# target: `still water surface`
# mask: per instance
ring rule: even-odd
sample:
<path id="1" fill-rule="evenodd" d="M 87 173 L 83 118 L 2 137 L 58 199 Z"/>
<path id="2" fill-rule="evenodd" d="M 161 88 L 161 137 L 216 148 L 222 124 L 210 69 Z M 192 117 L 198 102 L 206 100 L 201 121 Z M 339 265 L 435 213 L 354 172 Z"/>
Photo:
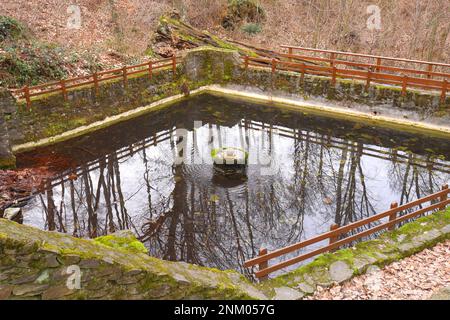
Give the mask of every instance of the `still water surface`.
<path id="1" fill-rule="evenodd" d="M 436 191 L 450 179 L 450 144 L 448 140 L 409 134 L 348 121 L 339 120 L 227 98 L 204 94 L 137 118 L 55 145 L 19 155 L 18 160 L 22 167 L 37 165 L 44 159 L 51 159 L 50 166 L 57 167 L 60 173 L 46 183 L 45 188 L 34 197 L 24 209 L 24 223 L 44 229 L 69 233 L 81 237 L 95 237 L 123 229 L 132 229 L 148 248 L 151 255 L 163 259 L 188 262 L 221 269 L 233 269 L 249 274 L 242 266 L 244 261 L 255 256 L 261 246 L 273 250 L 311 237 L 328 230 L 331 224 L 343 225 L 386 210 L 393 201 L 404 203 Z M 214 169 L 210 156 L 211 148 L 234 146 L 249 151 L 249 163 L 245 175 L 232 178 L 224 177 Z"/>

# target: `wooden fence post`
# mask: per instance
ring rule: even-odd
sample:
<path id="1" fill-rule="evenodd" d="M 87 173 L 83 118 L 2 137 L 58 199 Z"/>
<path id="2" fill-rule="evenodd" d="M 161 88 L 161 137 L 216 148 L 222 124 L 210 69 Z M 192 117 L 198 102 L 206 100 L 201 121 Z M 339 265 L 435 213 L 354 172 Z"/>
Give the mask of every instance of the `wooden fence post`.
<path id="1" fill-rule="evenodd" d="M 395 220 L 397 217 L 397 211 L 394 211 L 396 212 L 390 214 L 389 217 L 389 222 Z M 394 209 L 398 207 L 398 203 L 396 202 L 392 202 L 394 203 L 391 203 L 390 209 Z M 394 230 L 395 228 L 395 224 L 394 224 L 387 229 L 389 230 Z"/>
<path id="2" fill-rule="evenodd" d="M 444 103 L 446 98 L 446 94 L 448 86 L 448 82 L 446 78 L 445 80 L 444 78 L 443 83 L 441 97 L 441 103 Z"/>
<path id="3" fill-rule="evenodd" d="M 126 87 L 128 83 L 127 82 L 128 78 L 127 80 L 127 68 L 125 65 L 122 69 L 123 75 L 123 82 L 125 87 Z"/>
<path id="4" fill-rule="evenodd" d="M 274 74 L 276 70 L 276 60 L 274 59 L 272 59 L 271 64 L 271 68 L 272 74 Z"/>
<path id="5" fill-rule="evenodd" d="M 330 63 L 330 67 L 334 67 L 334 64 L 335 54 L 333 51 L 330 56 L 330 61 L 331 59 Z"/>
<path id="6" fill-rule="evenodd" d="M 305 63 L 302 63 L 301 66 L 301 80 L 302 84 L 304 82 L 305 70 L 306 68 Z"/>
<path id="7" fill-rule="evenodd" d="M 176 57 L 175 54 L 172 58 L 172 69 L 173 77 L 177 76 L 176 75 Z"/>
<path id="8" fill-rule="evenodd" d="M 98 71 L 94 72 L 93 77 L 95 91 L 95 95 L 98 95 L 99 91 L 98 76 L 97 72 Z"/>
<path id="9" fill-rule="evenodd" d="M 27 85 L 23 88 L 24 96 L 26 101 L 27 109 L 30 110 L 31 108 L 31 101 L 29 88 Z"/>
<path id="10" fill-rule="evenodd" d="M 371 73 L 372 73 L 370 69 L 369 69 L 367 73 L 367 77 L 365 89 L 366 93 L 369 89 L 371 77 Z"/>
<path id="11" fill-rule="evenodd" d="M 443 202 L 447 200 L 448 198 L 448 193 L 446 193 L 440 197 L 440 202 Z M 448 184 L 442 186 L 442 190 L 448 190 L 449 188 Z M 444 205 L 440 207 L 439 210 L 445 210 L 446 206 L 447 205 Z"/>
<path id="12" fill-rule="evenodd" d="M 379 56 L 377 59 L 376 65 L 377 63 L 376 72 L 378 73 L 380 72 L 381 60 L 381 59 Z"/>
<path id="13" fill-rule="evenodd" d="M 332 85 L 335 86 L 336 82 L 336 68 L 334 65 L 332 68 Z"/>
<path id="14" fill-rule="evenodd" d="M 337 240 L 338 242 L 339 236 L 333 236 L 329 238 L 329 243 L 330 245 L 336 242 Z M 330 232 L 335 230 L 339 228 L 339 225 L 337 224 L 332 224 L 330 227 Z"/>
<path id="15" fill-rule="evenodd" d="M 148 68 L 149 75 L 149 79 L 152 80 L 153 65 L 152 61 L 149 61 Z"/>
<path id="16" fill-rule="evenodd" d="M 64 101 L 67 101 L 67 93 L 65 81 L 66 80 L 62 79 L 60 81 L 61 90 L 63 95 Z"/>
<path id="17" fill-rule="evenodd" d="M 408 78 L 407 75 L 405 75 L 403 76 L 402 87 L 402 96 L 405 96 L 406 95 L 407 79 Z"/>
<path id="18" fill-rule="evenodd" d="M 258 265 L 259 271 L 260 271 L 267 268 L 268 266 L 268 261 L 263 261 Z M 267 248 L 261 248 L 259 251 L 259 252 L 258 256 L 262 256 L 267 254 L 268 252 Z M 259 278 L 260 281 L 266 280 L 268 279 L 268 275 Z"/>
<path id="19" fill-rule="evenodd" d="M 432 77 L 433 76 L 429 73 L 431 73 L 433 69 L 433 65 L 432 64 L 428 64 L 427 71 L 428 71 L 427 76 L 428 79 L 431 79 Z"/>

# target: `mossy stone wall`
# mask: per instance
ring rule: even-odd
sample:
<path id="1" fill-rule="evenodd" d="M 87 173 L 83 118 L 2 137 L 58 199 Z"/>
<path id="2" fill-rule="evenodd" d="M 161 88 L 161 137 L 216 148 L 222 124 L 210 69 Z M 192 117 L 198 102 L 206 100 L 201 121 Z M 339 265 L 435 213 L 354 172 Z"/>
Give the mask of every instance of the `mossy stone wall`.
<path id="1" fill-rule="evenodd" d="M 16 107 L 14 99 L 8 91 L 4 89 L 0 88 L 0 169 L 11 169 L 15 168 L 16 161 L 11 149 L 9 134 L 7 123 L 7 119 L 12 117 L 16 111 Z"/>
<path id="2" fill-rule="evenodd" d="M 441 117 L 450 117 L 450 96 L 446 97 L 445 101 L 441 103 L 441 98 L 439 92 L 431 93 L 408 89 L 403 97 L 400 87 L 372 84 L 366 90 L 364 81 L 337 79 L 336 84 L 332 85 L 331 79 L 326 77 L 306 75 L 302 78 L 299 73 L 280 71 L 273 74 L 268 69 L 249 67 L 248 69 L 238 68 L 233 76 L 231 83 L 238 86 L 244 90 L 251 90 L 268 93 L 274 96 L 289 96 L 301 98 L 305 100 L 319 100 L 323 102 L 329 101 L 345 107 L 351 107 L 356 104 L 369 106 L 374 111 L 381 113 L 383 109 L 389 108 L 398 111 L 406 110 L 416 112 L 420 119 L 432 116 Z"/>
<path id="3" fill-rule="evenodd" d="M 442 241 L 450 238 L 450 207 L 444 211 L 437 212 L 408 223 L 393 231 L 385 232 L 375 239 L 358 243 L 352 247 L 341 249 L 333 253 L 328 253 L 320 255 L 312 262 L 300 267 L 293 271 L 265 282 L 262 286 L 263 291 L 270 297 L 276 297 L 279 292 L 290 292 L 302 297 L 314 293 L 317 286 L 328 287 L 336 283 L 342 283 L 357 275 L 365 273 L 371 266 L 382 267 L 390 263 L 411 255 Z"/>
<path id="4" fill-rule="evenodd" d="M 3 117 L 1 121 L 6 123 L 10 142 L 13 146 L 48 138 L 95 122 L 116 115 L 147 105 L 154 102 L 204 86 L 214 84 L 225 86 L 237 87 L 242 90 L 263 92 L 275 96 L 288 96 L 305 100 L 320 99 L 350 107 L 354 104 L 368 105 L 374 113 L 381 113 L 385 110 L 408 110 L 417 115 L 415 120 L 431 116 L 450 120 L 450 96 L 442 105 L 438 94 L 410 91 L 403 97 L 399 88 L 384 86 L 372 85 L 366 93 L 365 84 L 359 81 L 347 81 L 338 79 L 335 86 L 331 85 L 331 80 L 325 77 L 311 76 L 301 77 L 299 73 L 277 71 L 273 76 L 269 70 L 251 67 L 247 70 L 242 67 L 242 61 L 236 51 L 228 49 L 209 47 L 200 47 L 185 53 L 175 75 L 174 76 L 171 68 L 157 70 L 151 80 L 146 72 L 134 75 L 129 79 L 126 87 L 121 79 L 100 84 L 98 92 L 90 85 L 68 91 L 68 100 L 64 100 L 61 94 L 55 93 L 32 99 L 31 110 L 27 109 L 25 104 L 22 100 Z M 1 103 L 11 105 L 11 101 L 0 96 Z"/>
<path id="5" fill-rule="evenodd" d="M 182 77 L 179 68 L 174 76 L 171 69 L 164 69 L 154 73 L 151 81 L 146 72 L 141 75 L 130 77 L 126 86 L 121 79 L 102 83 L 99 87 L 98 93 L 93 86 L 87 86 L 68 91 L 67 102 L 59 92 L 51 94 L 31 100 L 31 110 L 28 110 L 24 101 L 20 101 L 17 106 L 17 112 L 8 120 L 11 142 L 14 145 L 35 141 L 57 135 L 72 129 L 98 121 L 110 116 L 116 115 L 159 100 L 166 97 L 175 95 L 180 93 L 180 82 Z"/>
<path id="6" fill-rule="evenodd" d="M 38 229 L 18 224 L 8 220 L 0 219 L 0 300 L 9 299 L 265 299 L 265 295 L 241 275 L 233 271 L 225 272 L 179 262 L 164 261 L 149 256 L 141 251 L 142 247 L 134 245 L 137 240 L 126 234 L 126 242 L 122 239 L 114 241 L 110 238 L 97 241 L 93 240 L 78 239 L 66 234 L 42 231 Z M 76 286 L 78 274 L 80 286 Z"/>
<path id="7" fill-rule="evenodd" d="M 381 267 L 391 262 L 413 254 L 446 239 L 450 239 L 450 209 L 428 215 L 405 225 L 394 231 L 386 232 L 376 239 L 359 243 L 354 246 L 318 256 L 314 261 L 285 274 L 258 284 L 252 284 L 236 271 L 221 271 L 180 262 L 165 261 L 148 256 L 144 248 L 129 231 L 121 231 L 117 234 L 91 240 L 75 238 L 66 234 L 44 231 L 0 218 L 0 300 L 5 299 L 270 299 L 299 299 L 314 292 L 318 286 L 326 287 L 349 280 L 353 276 L 364 273 L 372 266 Z M 73 276 L 74 268 L 80 268 L 80 286 L 76 288 L 67 286 Z"/>

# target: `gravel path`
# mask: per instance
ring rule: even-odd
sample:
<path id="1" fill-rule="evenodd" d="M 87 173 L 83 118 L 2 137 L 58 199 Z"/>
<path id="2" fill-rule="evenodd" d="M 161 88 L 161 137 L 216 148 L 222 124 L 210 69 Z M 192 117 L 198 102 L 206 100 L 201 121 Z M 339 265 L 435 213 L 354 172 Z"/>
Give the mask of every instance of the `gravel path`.
<path id="1" fill-rule="evenodd" d="M 315 294 L 304 299 L 311 300 L 331 299 L 336 300 L 350 299 L 354 300 L 379 299 L 428 299 L 433 295 L 446 287 L 450 286 L 450 239 L 445 242 L 438 244 L 432 248 L 424 250 L 412 256 L 393 263 L 382 268 L 372 267 L 366 274 L 358 276 L 343 284 L 324 289 L 319 287 Z"/>

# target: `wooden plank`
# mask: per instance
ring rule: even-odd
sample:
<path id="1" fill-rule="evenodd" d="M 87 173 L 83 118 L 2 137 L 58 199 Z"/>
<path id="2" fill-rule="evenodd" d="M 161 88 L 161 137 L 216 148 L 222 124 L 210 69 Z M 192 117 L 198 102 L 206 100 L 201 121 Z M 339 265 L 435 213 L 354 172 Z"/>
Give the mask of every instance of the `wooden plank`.
<path id="1" fill-rule="evenodd" d="M 152 80 L 153 74 L 153 65 L 152 61 L 149 61 L 148 66 L 149 79 Z"/>
<path id="2" fill-rule="evenodd" d="M 275 72 L 277 67 L 277 61 L 274 59 L 272 59 L 271 64 L 271 68 L 272 76 Z"/>
<path id="3" fill-rule="evenodd" d="M 93 84 L 94 82 L 94 80 L 92 80 L 88 81 L 82 82 L 68 86 L 66 86 L 66 89 L 71 89 L 79 87 L 86 85 Z"/>
<path id="4" fill-rule="evenodd" d="M 441 195 L 440 200 L 441 203 L 445 203 L 448 199 L 448 193 Z M 447 183 L 446 185 L 442 186 L 442 190 L 444 191 L 449 189 L 449 187 Z M 444 205 L 440 207 L 439 210 L 443 210 L 445 209 L 445 205 Z"/>
<path id="5" fill-rule="evenodd" d="M 264 261 L 260 263 L 258 267 L 260 271 L 268 268 L 268 261 Z M 263 256 L 267 254 L 268 252 L 269 251 L 265 248 L 261 248 L 259 251 L 258 257 L 259 256 Z M 268 278 L 268 276 L 262 276 L 258 279 L 263 280 L 267 280 Z"/>
<path id="6" fill-rule="evenodd" d="M 67 101 L 67 94 L 66 85 L 64 79 L 61 79 L 60 82 L 61 89 L 64 101 Z"/>
<path id="7" fill-rule="evenodd" d="M 405 215 L 398 218 L 392 221 L 387 222 L 374 227 L 343 239 L 325 247 L 320 248 L 288 260 L 282 262 L 274 265 L 263 270 L 256 272 L 255 275 L 258 278 L 269 274 L 275 271 L 279 270 L 310 258 L 322 253 L 327 252 L 331 250 L 352 242 L 356 240 L 374 233 L 374 232 L 382 230 L 388 228 L 393 225 L 402 221 L 413 218 L 417 216 L 433 210 L 438 209 L 442 205 L 446 206 L 450 203 L 450 199 L 443 203 L 438 203 L 430 206 Z M 267 256 L 271 254 L 265 255 Z"/>
<path id="8" fill-rule="evenodd" d="M 93 79 L 95 91 L 95 94 L 98 95 L 99 91 L 98 75 L 96 71 L 93 75 Z"/>
<path id="9" fill-rule="evenodd" d="M 43 90 L 38 92 L 30 93 L 29 94 L 30 97 L 38 96 L 40 95 L 56 92 L 62 91 L 61 90 L 58 86 L 58 88 L 47 90 Z"/>
<path id="10" fill-rule="evenodd" d="M 127 87 L 128 83 L 127 72 L 127 68 L 125 65 L 122 69 L 123 81 L 124 86 Z"/>
<path id="11" fill-rule="evenodd" d="M 395 211 L 393 213 L 389 215 L 389 221 L 394 221 L 397 217 L 397 213 L 399 212 Z M 397 202 L 393 202 L 390 207 L 392 209 L 398 208 L 398 204 Z M 391 230 L 395 229 L 395 224 L 394 224 L 388 229 Z"/>
<path id="12" fill-rule="evenodd" d="M 337 236 L 333 236 L 329 238 L 329 244 L 331 244 L 337 241 L 338 241 L 339 237 Z M 333 231 L 339 228 L 339 225 L 337 224 L 333 224 L 331 225 L 329 230 L 332 231 Z"/>
<path id="13" fill-rule="evenodd" d="M 391 57 L 374 55 L 365 54 L 348 52 L 331 50 L 320 49 L 312 48 L 301 47 L 285 45 L 281 45 L 280 47 L 285 48 L 291 48 L 295 50 L 308 51 L 312 52 L 325 53 L 329 53 L 333 52 L 340 55 L 353 56 L 368 58 L 380 58 L 384 60 L 413 63 L 418 64 L 431 64 L 437 66 L 450 67 L 450 64 L 445 63 L 425 61 L 400 58 Z"/>
<path id="14" fill-rule="evenodd" d="M 172 58 L 172 71 L 174 78 L 176 75 L 176 58 L 174 55 Z"/>
<path id="15" fill-rule="evenodd" d="M 448 84 L 447 80 L 444 80 L 442 87 L 441 98 L 441 103 L 444 103 L 446 98 L 446 93 L 448 89 Z"/>
<path id="16" fill-rule="evenodd" d="M 31 108 L 31 99 L 30 95 L 29 88 L 30 87 L 26 86 L 23 88 L 24 96 L 26 101 L 27 109 L 30 110 Z"/>
<path id="17" fill-rule="evenodd" d="M 378 64 L 378 58 L 377 60 L 377 64 L 350 61 L 334 59 L 333 64 L 336 65 L 343 65 L 363 68 L 366 69 L 370 68 L 379 72 L 382 70 L 389 71 L 394 71 L 406 73 L 411 73 L 421 75 L 425 75 L 430 74 L 434 76 L 450 78 L 450 73 L 432 72 L 414 69 L 389 66 Z M 319 57 L 314 57 L 302 55 L 291 55 L 281 54 L 282 57 L 289 57 L 292 61 L 292 58 L 306 60 L 326 62 L 331 63 L 331 59 L 327 58 Z"/>
<path id="18" fill-rule="evenodd" d="M 405 204 L 394 209 L 390 209 L 386 211 L 361 220 L 356 221 L 332 231 L 327 232 L 317 236 L 273 251 L 262 257 L 255 258 L 245 261 L 244 266 L 249 267 L 258 264 L 263 261 L 275 258 L 318 242 L 328 239 L 333 236 L 338 236 L 344 233 L 346 233 L 354 229 L 388 216 L 395 212 L 404 211 L 424 203 L 438 198 L 445 194 L 449 193 L 450 189 L 445 189 L 430 195 Z"/>

